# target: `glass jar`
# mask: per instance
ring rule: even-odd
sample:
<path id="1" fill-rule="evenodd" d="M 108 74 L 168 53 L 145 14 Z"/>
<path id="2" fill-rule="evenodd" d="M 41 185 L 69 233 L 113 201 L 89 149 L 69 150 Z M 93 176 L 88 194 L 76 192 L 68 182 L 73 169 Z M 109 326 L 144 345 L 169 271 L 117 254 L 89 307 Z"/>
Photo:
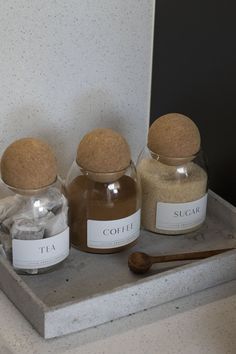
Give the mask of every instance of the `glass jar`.
<path id="1" fill-rule="evenodd" d="M 208 183 L 206 161 L 202 150 L 193 156 L 178 158 L 167 157 L 159 155 L 151 151 L 146 147 L 141 153 L 138 159 L 137 168 L 138 174 L 140 175 L 142 188 L 142 210 L 141 223 L 144 228 L 152 232 L 170 235 L 184 234 L 197 229 L 203 224 L 206 216 L 207 195 Z"/>
<path id="2" fill-rule="evenodd" d="M 69 204 L 69 220 L 71 240 L 73 246 L 83 251 L 94 253 L 112 253 L 120 251 L 135 244 L 140 232 L 140 200 L 141 196 L 140 187 L 140 182 L 136 172 L 136 169 L 132 161 L 127 169 L 110 173 L 99 173 L 85 170 L 74 161 L 66 179 L 66 193 Z"/>
<path id="3" fill-rule="evenodd" d="M 3 181 L 1 186 L 2 193 L 1 197 L 4 196 L 0 201 L 0 230 L 1 254 L 8 258 L 16 272 L 20 274 L 37 274 L 46 272 L 58 265 L 69 255 L 69 239 L 68 216 L 68 204 L 66 199 L 60 190 L 61 184 L 58 178 L 56 182 L 49 186 L 36 190 L 26 190 L 18 189 L 8 186 Z"/>

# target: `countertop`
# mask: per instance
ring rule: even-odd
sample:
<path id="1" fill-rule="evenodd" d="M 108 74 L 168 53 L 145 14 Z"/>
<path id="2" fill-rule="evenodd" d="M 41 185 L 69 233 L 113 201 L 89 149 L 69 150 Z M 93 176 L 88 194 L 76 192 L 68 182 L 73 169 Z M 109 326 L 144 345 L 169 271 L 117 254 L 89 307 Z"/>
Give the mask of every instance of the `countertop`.
<path id="1" fill-rule="evenodd" d="M 236 281 L 232 281 L 165 304 L 109 323 L 77 333 L 60 338 L 48 340 L 42 339 L 0 290 L 0 354 L 46 354 L 51 353 L 64 354 L 104 354 L 109 353 L 134 354 L 178 354 L 236 354 Z"/>

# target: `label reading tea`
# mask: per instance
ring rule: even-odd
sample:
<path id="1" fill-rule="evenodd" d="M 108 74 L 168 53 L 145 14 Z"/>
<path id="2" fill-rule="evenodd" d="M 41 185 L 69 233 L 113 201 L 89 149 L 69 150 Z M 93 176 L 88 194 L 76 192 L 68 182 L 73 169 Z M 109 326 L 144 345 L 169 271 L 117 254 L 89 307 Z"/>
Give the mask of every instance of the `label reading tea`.
<path id="1" fill-rule="evenodd" d="M 88 220 L 87 223 L 87 243 L 88 247 L 100 249 L 106 249 L 120 247 L 130 243 L 137 239 L 139 235 L 140 231 L 140 210 L 131 215 L 125 218 L 110 221 Z"/>
<path id="2" fill-rule="evenodd" d="M 184 203 L 168 203 L 158 202 L 156 212 L 156 228 L 159 229 L 169 231 L 181 230 L 185 230 L 193 228 L 201 224 L 205 219 L 206 215 L 207 197 L 207 193 L 203 197 L 195 201 Z"/>
<path id="3" fill-rule="evenodd" d="M 48 267 L 56 264 L 64 260 L 69 254 L 69 227 L 61 233 L 54 236 L 43 239 L 37 240 L 23 240 L 13 239 L 12 243 L 13 259 L 13 267 L 20 269 L 32 269 L 39 268 L 37 269 Z"/>

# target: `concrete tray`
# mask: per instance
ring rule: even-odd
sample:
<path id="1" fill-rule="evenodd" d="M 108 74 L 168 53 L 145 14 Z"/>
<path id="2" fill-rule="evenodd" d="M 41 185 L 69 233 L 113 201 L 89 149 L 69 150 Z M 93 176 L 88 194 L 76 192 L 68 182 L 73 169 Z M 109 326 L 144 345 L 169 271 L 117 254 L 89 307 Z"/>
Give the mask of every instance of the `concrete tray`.
<path id="1" fill-rule="evenodd" d="M 104 323 L 126 315 L 140 311 L 236 278 L 236 249 L 204 260 L 185 264 L 175 262 L 167 265 L 163 264 L 153 268 L 147 275 L 138 276 L 131 273 L 127 266 L 128 255 L 135 250 L 140 250 L 152 254 L 161 254 L 213 249 L 214 248 L 236 247 L 236 208 L 225 201 L 210 190 L 208 201 L 208 215 L 205 225 L 199 230 L 188 235 L 172 236 L 162 236 L 143 231 L 137 245 L 133 248 L 121 253 L 110 255 L 96 255 L 85 253 L 72 249 L 69 257 L 61 267 L 48 274 L 33 276 L 21 276 L 17 275 L 7 260 L 0 256 L 0 287 L 40 334 L 45 338 L 50 338 L 60 336 Z"/>

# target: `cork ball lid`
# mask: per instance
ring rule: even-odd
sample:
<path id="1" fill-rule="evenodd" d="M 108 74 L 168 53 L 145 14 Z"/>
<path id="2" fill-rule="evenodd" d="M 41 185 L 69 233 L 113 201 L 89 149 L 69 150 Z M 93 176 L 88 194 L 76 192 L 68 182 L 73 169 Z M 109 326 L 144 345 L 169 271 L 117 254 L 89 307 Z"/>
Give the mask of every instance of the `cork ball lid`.
<path id="1" fill-rule="evenodd" d="M 33 138 L 24 138 L 16 141 L 9 145 L 2 155 L 1 162 L 1 172 L 2 180 L 8 185 L 17 189 L 29 190 L 32 189 L 39 189 L 47 186 L 51 184 L 56 180 L 57 174 L 57 162 L 52 148 L 46 142 Z"/>
<path id="2" fill-rule="evenodd" d="M 148 139 L 148 146 L 151 151 L 162 156 L 169 157 L 182 158 L 192 156 L 198 152 L 200 148 L 201 140 L 199 131 L 197 126 L 191 119 L 184 115 L 176 113 L 171 113 L 162 116 L 155 120 L 155 121 L 151 126 L 149 130 Z"/>
<path id="3" fill-rule="evenodd" d="M 80 143 L 78 147 L 76 160 L 79 165 L 84 169 L 88 171 L 92 171 L 98 173 L 112 173 L 117 171 L 121 171 L 125 169 L 129 166 L 131 158 L 130 149 L 128 144 L 124 138 L 118 133 L 111 129 L 103 128 L 93 130 L 84 136 Z"/>

